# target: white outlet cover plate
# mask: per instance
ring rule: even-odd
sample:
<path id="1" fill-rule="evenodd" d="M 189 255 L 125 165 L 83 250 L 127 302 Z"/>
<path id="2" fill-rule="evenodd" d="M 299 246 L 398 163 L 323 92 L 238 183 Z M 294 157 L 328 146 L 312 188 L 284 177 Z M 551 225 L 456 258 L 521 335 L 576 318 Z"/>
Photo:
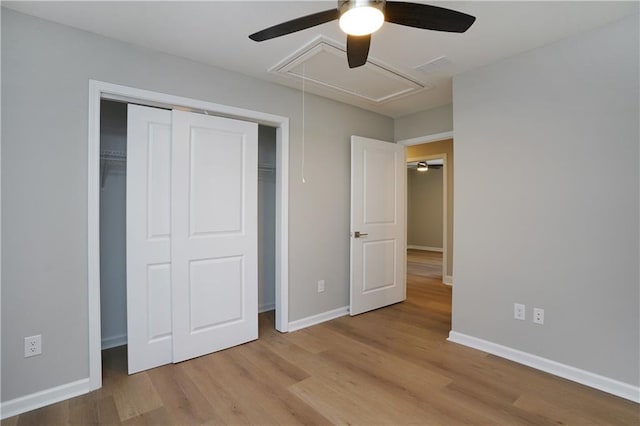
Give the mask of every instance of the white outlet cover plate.
<path id="1" fill-rule="evenodd" d="M 24 338 L 24 357 L 30 357 L 42 354 L 41 335 L 37 335 Z"/>
<path id="2" fill-rule="evenodd" d="M 526 308 L 524 304 L 514 303 L 514 318 L 520 320 L 525 320 L 526 316 Z"/>

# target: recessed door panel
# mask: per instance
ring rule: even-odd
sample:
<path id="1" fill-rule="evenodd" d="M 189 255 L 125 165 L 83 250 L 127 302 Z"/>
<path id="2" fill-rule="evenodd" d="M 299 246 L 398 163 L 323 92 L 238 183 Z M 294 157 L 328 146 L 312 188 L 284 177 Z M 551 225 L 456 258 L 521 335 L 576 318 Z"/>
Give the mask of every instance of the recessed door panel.
<path id="1" fill-rule="evenodd" d="M 387 289 L 396 285 L 396 240 L 383 240 L 381 241 L 363 241 L 363 285 L 362 290 L 364 294 L 374 291 L 379 291 L 383 289 Z"/>
<path id="2" fill-rule="evenodd" d="M 148 188 L 147 195 L 148 205 L 147 210 L 148 238 L 169 238 L 170 234 L 170 183 L 171 128 L 169 123 L 162 123 L 150 122 L 148 126 L 149 136 L 147 142 L 147 178 Z"/>
<path id="3" fill-rule="evenodd" d="M 148 338 L 149 342 L 153 342 L 159 339 L 170 339 L 171 335 L 171 286 L 170 263 L 149 265 L 147 273 L 148 310 Z"/>
<path id="4" fill-rule="evenodd" d="M 192 261 L 190 265 L 191 332 L 197 332 L 244 319 L 242 302 L 244 294 L 243 260 L 241 256 L 227 258 Z"/>
<path id="5" fill-rule="evenodd" d="M 397 174 L 396 167 L 397 161 L 395 153 L 391 156 L 388 150 L 381 149 L 374 147 L 368 147 L 363 150 L 364 160 L 363 164 L 364 200 L 364 207 L 363 211 L 364 215 L 362 219 L 364 224 L 385 224 L 394 223 L 396 219 L 395 217 L 396 205 L 388 201 L 396 199 Z"/>
<path id="6" fill-rule="evenodd" d="M 244 205 L 244 153 L 245 143 L 243 134 L 220 131 L 206 128 L 192 127 L 190 138 L 190 213 L 191 235 L 195 236 L 214 233 L 237 233 L 242 231 L 242 224 Z"/>

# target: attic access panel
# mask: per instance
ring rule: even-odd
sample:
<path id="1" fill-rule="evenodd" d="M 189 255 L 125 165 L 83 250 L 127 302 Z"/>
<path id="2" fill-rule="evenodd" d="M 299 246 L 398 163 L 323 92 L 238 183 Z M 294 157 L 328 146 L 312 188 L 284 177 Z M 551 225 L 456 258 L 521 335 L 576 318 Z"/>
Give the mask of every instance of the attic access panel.
<path id="1" fill-rule="evenodd" d="M 419 83 L 402 74 L 387 67 L 373 62 L 369 59 L 365 65 L 354 69 L 349 69 L 346 57 L 346 50 L 320 37 L 271 69 L 272 72 L 285 75 L 289 77 L 302 79 L 347 95 L 354 96 L 378 104 L 434 87 L 428 84 Z"/>

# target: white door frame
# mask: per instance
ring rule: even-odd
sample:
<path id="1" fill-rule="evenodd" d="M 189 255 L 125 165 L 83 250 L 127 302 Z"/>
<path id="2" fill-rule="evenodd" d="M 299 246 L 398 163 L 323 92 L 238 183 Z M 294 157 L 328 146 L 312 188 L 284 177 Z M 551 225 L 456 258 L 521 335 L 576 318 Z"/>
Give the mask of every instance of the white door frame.
<path id="1" fill-rule="evenodd" d="M 442 270 L 443 284 L 452 285 L 452 277 L 447 274 L 448 265 L 447 256 L 449 250 L 448 231 L 448 160 L 446 152 L 431 155 L 418 157 L 406 157 L 407 163 L 429 159 L 443 158 L 443 245 Z M 442 141 L 453 138 L 453 131 L 441 133 L 397 141 L 397 143 L 406 146 L 410 146 Z"/>
<path id="2" fill-rule="evenodd" d="M 101 348 L 100 283 L 100 240 L 99 236 L 100 176 L 100 100 L 105 99 L 136 103 L 143 105 L 208 113 L 214 115 L 254 122 L 276 128 L 276 255 L 275 275 L 276 299 L 276 330 L 283 332 L 288 331 L 288 203 L 289 141 L 289 117 L 280 116 L 193 99 L 144 90 L 90 79 L 89 85 L 88 128 L 88 308 L 89 348 L 89 371 L 90 391 L 102 387 Z"/>

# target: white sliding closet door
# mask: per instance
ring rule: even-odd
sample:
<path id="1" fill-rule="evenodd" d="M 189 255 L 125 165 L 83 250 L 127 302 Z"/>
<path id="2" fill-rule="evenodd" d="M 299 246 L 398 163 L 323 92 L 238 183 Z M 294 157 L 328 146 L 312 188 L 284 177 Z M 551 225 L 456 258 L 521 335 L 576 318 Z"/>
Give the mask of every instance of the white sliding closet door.
<path id="1" fill-rule="evenodd" d="M 126 202 L 127 300 L 128 368 L 129 374 L 172 362 L 171 285 L 171 206 L 170 202 L 171 168 L 171 111 L 133 105 L 128 105 Z"/>
<path id="2" fill-rule="evenodd" d="M 181 361 L 257 339 L 258 335 L 257 304 L 257 124 L 253 123 L 174 110 L 172 132 L 171 226 L 172 232 L 171 268 L 173 327 L 173 362 Z"/>
<path id="3" fill-rule="evenodd" d="M 127 300 L 128 366 L 129 374 L 166 364 L 181 361 L 250 341 L 258 337 L 257 300 L 257 124 L 229 119 L 184 112 L 128 105 L 127 212 Z"/>

